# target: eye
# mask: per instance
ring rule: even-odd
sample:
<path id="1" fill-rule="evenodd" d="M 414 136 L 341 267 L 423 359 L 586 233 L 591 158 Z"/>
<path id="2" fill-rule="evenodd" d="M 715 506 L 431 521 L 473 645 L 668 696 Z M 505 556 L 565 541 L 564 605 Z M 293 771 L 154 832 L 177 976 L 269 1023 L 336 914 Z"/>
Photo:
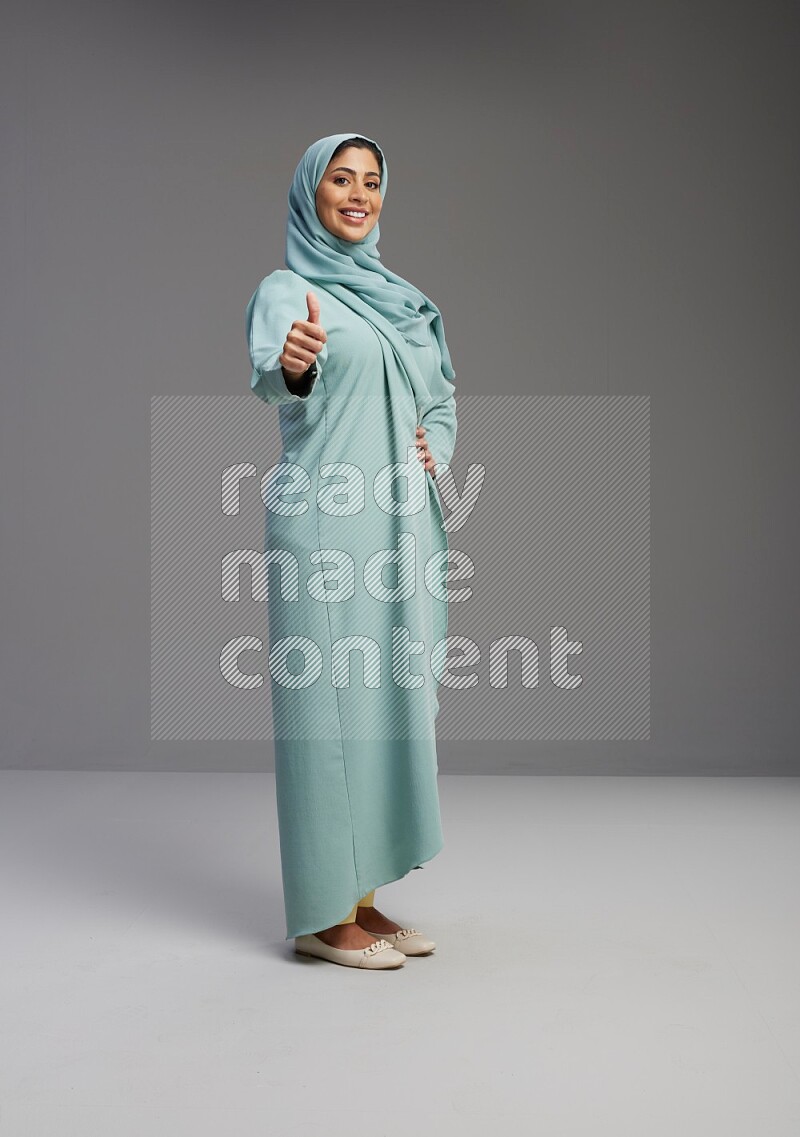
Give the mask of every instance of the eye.
<path id="1" fill-rule="evenodd" d="M 348 180 L 345 175 L 337 175 L 333 180 L 334 184 L 341 182 L 347 182 Z M 371 180 L 364 184 L 377 190 L 380 188 L 380 183 Z"/>

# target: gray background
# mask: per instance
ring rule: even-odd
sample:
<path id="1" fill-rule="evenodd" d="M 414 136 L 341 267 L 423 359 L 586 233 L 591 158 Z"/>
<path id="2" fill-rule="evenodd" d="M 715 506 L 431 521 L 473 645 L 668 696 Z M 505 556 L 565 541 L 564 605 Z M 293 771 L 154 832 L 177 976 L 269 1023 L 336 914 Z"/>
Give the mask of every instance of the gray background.
<path id="1" fill-rule="evenodd" d="M 797 318 L 797 18 L 789 4 L 590 4 L 201 6 L 185 3 L 15 3 L 7 4 L 2 52 L 3 380 L 3 564 L 2 765 L 15 768 L 254 770 L 271 768 L 271 743 L 151 742 L 149 734 L 149 419 L 151 395 L 245 395 L 250 399 L 243 310 L 259 279 L 283 263 L 286 192 L 305 146 L 322 135 L 352 130 L 376 137 L 388 153 L 390 183 L 381 223 L 382 260 L 432 296 L 442 306 L 460 394 L 638 394 L 652 397 L 652 691 L 650 740 L 623 742 L 440 743 L 440 769 L 461 772 L 796 774 L 795 742 Z"/>

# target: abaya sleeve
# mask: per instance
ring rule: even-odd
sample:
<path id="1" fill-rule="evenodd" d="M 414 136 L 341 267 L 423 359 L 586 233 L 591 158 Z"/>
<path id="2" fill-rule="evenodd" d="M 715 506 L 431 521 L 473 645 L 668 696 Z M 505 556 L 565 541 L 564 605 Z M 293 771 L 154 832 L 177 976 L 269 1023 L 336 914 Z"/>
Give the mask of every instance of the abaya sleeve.
<path id="1" fill-rule="evenodd" d="M 277 405 L 301 402 L 313 395 L 327 358 L 327 342 L 317 356 L 317 377 L 304 383 L 299 382 L 290 389 L 285 380 L 279 359 L 289 332 L 295 320 L 308 318 L 308 311 L 303 282 L 290 270 L 276 270 L 261 282 L 248 304 L 246 312 L 246 330 L 250 357 L 253 368 L 250 385 L 253 392 L 266 402 Z"/>
<path id="2" fill-rule="evenodd" d="M 457 430 L 455 384 L 445 377 L 441 367 L 441 356 L 435 337 L 431 337 L 437 362 L 432 379 L 428 383 L 431 400 L 425 408 L 420 423 L 426 430 L 425 437 L 431 454 L 437 464 L 449 465 L 455 448 Z"/>

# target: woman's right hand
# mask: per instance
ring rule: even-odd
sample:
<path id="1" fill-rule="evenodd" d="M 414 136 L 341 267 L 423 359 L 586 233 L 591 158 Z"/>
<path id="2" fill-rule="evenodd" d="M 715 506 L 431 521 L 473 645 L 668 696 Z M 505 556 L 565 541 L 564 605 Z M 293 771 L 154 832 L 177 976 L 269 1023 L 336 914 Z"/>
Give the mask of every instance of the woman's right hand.
<path id="1" fill-rule="evenodd" d="M 299 319 L 294 321 L 286 339 L 282 353 L 279 357 L 279 362 L 285 374 L 290 378 L 299 379 L 316 360 L 318 354 L 327 340 L 326 332 L 319 323 L 320 309 L 319 302 L 313 292 L 308 292 L 306 296 L 308 311 L 308 319 Z"/>

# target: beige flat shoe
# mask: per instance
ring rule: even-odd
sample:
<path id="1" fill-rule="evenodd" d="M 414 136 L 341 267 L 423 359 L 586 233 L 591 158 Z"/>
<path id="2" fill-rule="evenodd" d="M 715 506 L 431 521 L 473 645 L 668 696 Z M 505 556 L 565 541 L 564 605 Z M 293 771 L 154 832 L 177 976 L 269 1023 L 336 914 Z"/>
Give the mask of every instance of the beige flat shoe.
<path id="1" fill-rule="evenodd" d="M 380 938 L 364 949 L 340 949 L 327 944 L 313 933 L 295 937 L 295 952 L 300 955 L 313 956 L 347 966 L 368 969 L 390 969 L 402 967 L 406 961 L 405 953 L 395 950 L 387 940 Z"/>
<path id="2" fill-rule="evenodd" d="M 436 943 L 426 937 L 420 932 L 414 928 L 404 928 L 394 933 L 379 933 L 393 947 L 405 955 L 410 956 L 427 955 L 434 951 Z M 379 934 L 373 932 L 374 936 Z"/>

